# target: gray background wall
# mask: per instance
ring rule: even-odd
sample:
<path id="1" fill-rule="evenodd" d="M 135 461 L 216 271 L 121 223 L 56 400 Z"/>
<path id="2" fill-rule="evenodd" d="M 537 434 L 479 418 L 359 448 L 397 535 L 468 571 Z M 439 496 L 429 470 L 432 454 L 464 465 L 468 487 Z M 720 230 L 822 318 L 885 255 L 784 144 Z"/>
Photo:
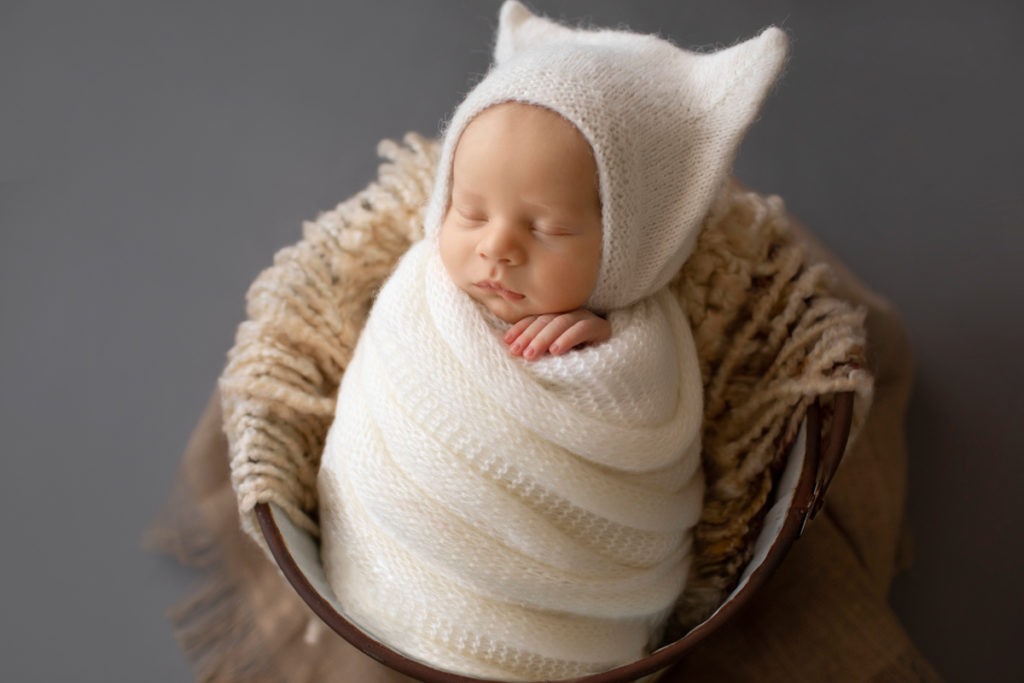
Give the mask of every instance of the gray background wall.
<path id="1" fill-rule="evenodd" d="M 374 177 L 376 140 L 414 130 L 432 134 L 487 61 L 498 0 L 284 3 L 4 2 L 0 6 L 0 424 L 3 458 L 0 503 L 4 525 L 0 622 L 0 679 L 7 681 L 181 681 L 190 677 L 162 615 L 191 578 L 189 573 L 137 549 L 138 535 L 161 502 L 242 317 L 244 290 L 277 249 L 300 238 L 300 223 L 353 193 Z M 917 382 L 909 422 L 911 461 L 909 511 L 917 542 L 917 564 L 893 588 L 892 601 L 922 650 L 950 680 L 1002 680 L 1021 676 L 1022 594 L 1022 470 L 1022 307 L 1016 295 L 1024 246 L 1021 156 L 1024 16 L 1016 2 L 653 1 L 607 2 L 533 0 L 532 8 L 555 17 L 660 33 L 687 47 L 725 45 L 777 22 L 793 36 L 790 69 L 741 151 L 736 173 L 753 188 L 776 194 L 864 279 L 901 309 L 917 356 Z"/>

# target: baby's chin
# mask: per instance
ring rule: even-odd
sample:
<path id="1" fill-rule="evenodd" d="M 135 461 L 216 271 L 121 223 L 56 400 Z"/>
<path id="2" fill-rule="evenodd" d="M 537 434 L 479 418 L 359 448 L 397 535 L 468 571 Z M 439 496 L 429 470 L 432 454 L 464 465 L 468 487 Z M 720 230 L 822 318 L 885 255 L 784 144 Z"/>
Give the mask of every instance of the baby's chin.
<path id="1" fill-rule="evenodd" d="M 483 295 L 473 290 L 463 290 L 473 299 L 482 305 L 501 321 L 511 325 L 528 316 L 534 314 L 528 310 L 529 306 L 523 306 L 524 301 L 511 302 L 498 295 Z"/>
<path id="2" fill-rule="evenodd" d="M 520 311 L 514 306 L 502 301 L 493 302 L 491 301 L 481 301 L 491 313 L 502 321 L 509 324 L 513 324 L 526 317 L 532 313 Z"/>

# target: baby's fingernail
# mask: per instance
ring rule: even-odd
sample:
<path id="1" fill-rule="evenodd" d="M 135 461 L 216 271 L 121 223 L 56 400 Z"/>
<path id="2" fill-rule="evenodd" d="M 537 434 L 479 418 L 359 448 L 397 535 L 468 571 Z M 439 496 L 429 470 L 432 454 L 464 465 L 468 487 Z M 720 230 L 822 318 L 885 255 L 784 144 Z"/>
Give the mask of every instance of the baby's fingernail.
<path id="1" fill-rule="evenodd" d="M 522 347 L 520 343 L 516 343 L 511 345 L 510 349 L 511 353 L 516 354 L 518 354 Z"/>
<path id="2" fill-rule="evenodd" d="M 524 356 L 528 358 L 532 358 L 535 356 L 536 352 L 533 347 L 529 347 L 524 351 Z"/>
<path id="3" fill-rule="evenodd" d="M 552 354 L 556 354 L 560 352 L 560 348 L 557 344 L 552 344 L 549 349 Z"/>

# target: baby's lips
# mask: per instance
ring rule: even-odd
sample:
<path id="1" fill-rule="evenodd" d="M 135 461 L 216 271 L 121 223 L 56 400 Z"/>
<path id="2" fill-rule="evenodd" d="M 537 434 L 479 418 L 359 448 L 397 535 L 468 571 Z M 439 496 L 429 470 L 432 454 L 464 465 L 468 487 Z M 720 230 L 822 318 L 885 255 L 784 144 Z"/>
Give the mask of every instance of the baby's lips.
<path id="1" fill-rule="evenodd" d="M 481 289 L 499 294 L 507 300 L 512 301 L 518 301 L 526 297 L 525 295 L 506 288 L 498 282 L 489 280 L 474 282 L 475 286 Z"/>
<path id="2" fill-rule="evenodd" d="M 502 289 L 500 292 L 502 296 L 511 301 L 518 301 L 524 299 L 525 295 L 510 290 L 506 290 Z"/>

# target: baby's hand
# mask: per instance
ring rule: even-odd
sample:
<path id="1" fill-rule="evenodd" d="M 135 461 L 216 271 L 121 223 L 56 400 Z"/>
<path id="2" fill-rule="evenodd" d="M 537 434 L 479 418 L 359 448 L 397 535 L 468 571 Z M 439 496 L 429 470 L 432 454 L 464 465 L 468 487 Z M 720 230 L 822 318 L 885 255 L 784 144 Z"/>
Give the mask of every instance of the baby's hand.
<path id="1" fill-rule="evenodd" d="M 530 315 L 518 321 L 504 334 L 504 340 L 509 346 L 510 354 L 523 356 L 526 360 L 534 360 L 549 352 L 553 355 L 558 355 L 583 344 L 600 342 L 609 339 L 611 335 L 611 326 L 608 321 L 587 310 L 578 309 L 566 313 L 558 314 Z"/>

